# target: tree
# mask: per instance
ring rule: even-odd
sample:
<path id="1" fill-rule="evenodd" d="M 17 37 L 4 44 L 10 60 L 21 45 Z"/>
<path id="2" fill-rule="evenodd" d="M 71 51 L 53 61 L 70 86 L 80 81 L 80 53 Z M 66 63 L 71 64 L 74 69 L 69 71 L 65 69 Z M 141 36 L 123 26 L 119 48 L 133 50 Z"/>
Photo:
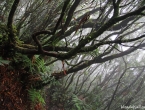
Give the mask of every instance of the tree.
<path id="1" fill-rule="evenodd" d="M 30 105 L 28 103 L 27 95 L 33 93 L 38 96 L 39 91 L 45 86 L 49 85 L 54 79 L 58 80 L 72 73 L 80 71 L 92 65 L 92 64 L 101 63 L 117 58 L 127 55 L 138 49 L 141 49 L 145 46 L 144 41 L 144 36 L 145 36 L 141 30 L 144 28 L 144 22 L 142 22 L 144 15 L 145 6 L 144 5 L 144 0 L 122 0 L 101 0 L 99 1 L 93 0 L 88 1 L 80 0 L 30 0 L 26 1 L 16 0 L 8 0 L 4 1 L 1 1 L 0 8 L 1 9 L 0 14 L 0 56 L 0 65 L 1 71 L 0 73 L 2 77 L 0 80 L 1 84 L 0 88 L 2 88 L 0 92 L 1 92 L 2 106 L 1 104 L 2 109 L 7 109 L 4 107 L 12 107 L 12 102 L 15 103 L 13 108 L 18 109 L 21 107 L 30 109 Z M 46 70 L 45 66 L 51 67 L 52 64 L 57 61 L 61 61 L 61 71 L 50 71 Z M 36 101 L 34 108 L 40 109 L 40 104 Z M 75 62 L 70 60 L 72 59 L 78 60 Z M 21 102 L 21 104 L 16 104 L 17 101 Z M 124 51 L 120 49 L 126 47 Z M 136 33 L 136 36 L 132 36 Z"/>
<path id="2" fill-rule="evenodd" d="M 96 64 L 85 69 L 80 72 L 76 72 L 61 79 L 58 83 L 51 86 L 46 90 L 47 97 L 46 99 L 47 101 L 49 98 L 48 107 L 51 110 L 62 108 L 69 110 L 69 109 L 74 110 L 92 110 L 96 109 L 105 110 L 114 110 L 121 109 L 129 107 L 133 107 L 143 108 L 144 106 L 144 83 L 143 83 L 145 79 L 144 76 L 144 56 L 141 51 L 138 51 L 134 52 L 130 55 L 113 60 L 111 62 L 107 62 L 99 64 Z M 135 58 L 139 55 L 137 54 L 140 54 L 143 56 L 139 58 L 139 60 Z"/>

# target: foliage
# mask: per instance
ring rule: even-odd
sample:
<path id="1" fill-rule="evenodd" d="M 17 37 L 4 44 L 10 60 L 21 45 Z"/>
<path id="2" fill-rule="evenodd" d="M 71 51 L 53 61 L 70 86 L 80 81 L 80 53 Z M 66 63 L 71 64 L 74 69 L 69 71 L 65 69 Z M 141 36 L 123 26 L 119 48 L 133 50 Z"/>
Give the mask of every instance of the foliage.
<path id="1" fill-rule="evenodd" d="M 20 53 L 15 53 L 15 56 L 13 57 L 14 61 L 13 60 L 14 65 L 18 68 L 26 68 L 26 67 L 30 68 L 30 71 L 32 69 L 32 65 L 31 60 L 28 58 L 29 57 Z"/>
<path id="2" fill-rule="evenodd" d="M 4 60 L 1 56 L 0 59 L 0 66 L 8 65 L 10 62 L 9 60 Z"/>
<path id="3" fill-rule="evenodd" d="M 45 103 L 44 99 L 42 95 L 42 92 L 40 91 L 38 91 L 34 89 L 30 89 L 28 90 L 30 102 L 31 103 L 31 107 L 34 108 L 34 106 L 38 103 L 40 103 L 44 105 Z"/>
<path id="4" fill-rule="evenodd" d="M 81 100 L 75 95 L 72 96 L 72 101 L 74 104 L 73 108 L 71 109 L 73 110 L 77 110 L 75 109 L 80 110 L 88 110 L 90 107 L 86 104 L 84 104 L 82 100 Z"/>
<path id="5" fill-rule="evenodd" d="M 40 72 L 44 73 L 47 72 L 45 64 L 44 59 L 42 59 L 42 58 L 38 56 L 37 58 L 35 55 L 35 60 L 33 64 L 33 72 L 36 71 L 36 72 Z"/>
<path id="6" fill-rule="evenodd" d="M 85 103 L 85 102 L 80 99 L 79 98 L 77 95 L 75 95 L 71 89 L 71 88 L 68 90 L 65 89 L 61 83 L 62 82 L 57 82 L 55 81 L 54 83 L 50 83 L 52 84 L 48 87 L 50 88 L 47 88 L 46 92 L 47 96 L 48 96 L 50 97 L 46 97 L 46 103 L 48 99 L 52 99 L 50 100 L 49 101 L 49 109 L 51 110 L 51 109 L 53 110 L 55 108 L 56 110 L 56 107 L 63 109 L 63 108 L 67 109 L 76 110 L 86 110 L 90 109 L 90 106 L 86 104 Z M 48 90 L 50 91 L 47 91 Z"/>
<path id="7" fill-rule="evenodd" d="M 144 103 L 144 87 L 145 85 L 141 82 L 145 80 L 144 73 L 144 57 L 143 57 L 139 60 L 143 61 L 139 63 L 138 60 L 135 60 L 139 53 L 143 53 L 141 51 L 137 51 L 139 52 L 134 53 L 133 52 L 131 56 L 128 56 L 111 61 L 114 65 L 110 65 L 110 62 L 107 62 L 98 66 L 91 67 L 79 73 L 80 75 L 74 73 L 74 74 L 64 78 L 61 80 L 59 85 L 52 85 L 48 88 L 47 92 L 52 99 L 50 98 L 53 104 L 57 106 L 57 105 L 61 105 L 62 108 L 62 106 L 66 109 L 79 110 L 79 109 L 83 110 L 88 109 L 92 110 L 97 109 L 99 110 L 106 109 L 110 106 L 109 110 L 120 109 L 121 105 L 126 105 L 124 104 L 129 103 L 129 105 L 133 105 L 137 106 Z M 84 74 L 87 70 L 88 74 Z M 117 85 L 119 85 L 119 88 L 117 88 Z M 140 85 L 142 87 L 139 89 Z M 50 108 L 53 110 L 53 107 Z M 111 98 L 114 97 L 113 99 Z"/>
<path id="8" fill-rule="evenodd" d="M 0 84 L 1 90 L 4 90 L 8 88 L 8 93 L 12 93 L 11 89 L 18 87 L 18 90 L 22 90 L 25 97 L 29 92 L 30 99 L 34 104 L 34 108 L 41 109 L 35 106 L 35 105 L 39 105 L 39 102 L 44 104 L 44 101 L 39 90 L 48 88 L 49 100 L 52 106 L 50 109 L 79 109 L 77 110 L 86 109 L 117 109 L 122 103 L 127 105 L 132 104 L 141 104 L 144 99 L 139 94 L 143 92 L 144 81 L 145 77 L 143 74 L 144 68 L 144 64 L 137 68 L 133 66 L 141 63 L 136 61 L 132 62 L 132 58 L 128 59 L 125 56 L 145 47 L 144 26 L 145 28 L 144 17 L 145 9 L 144 0 L 89 0 L 91 1 L 83 0 L 26 0 L 28 1 L 20 0 L 0 0 L 0 66 L 2 69 L 0 71 L 2 78 Z M 16 81 L 11 84 L 5 83 L 10 79 Z M 20 99 L 27 100 L 21 95 L 17 98 Z M 137 96 L 141 98 L 142 101 L 137 101 Z M 105 107 L 101 106 L 105 104 Z"/>
<path id="9" fill-rule="evenodd" d="M 0 41 L 1 45 L 3 45 L 7 43 L 8 41 L 7 42 L 8 39 L 7 30 L 5 26 L 4 25 L 0 25 Z"/>

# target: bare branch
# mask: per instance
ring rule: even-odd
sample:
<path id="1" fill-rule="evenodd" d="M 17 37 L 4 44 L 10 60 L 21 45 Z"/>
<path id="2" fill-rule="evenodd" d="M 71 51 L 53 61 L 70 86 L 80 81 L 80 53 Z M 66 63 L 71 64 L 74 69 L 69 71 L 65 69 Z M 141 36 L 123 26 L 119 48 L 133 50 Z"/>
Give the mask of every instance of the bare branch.
<path id="1" fill-rule="evenodd" d="M 9 14 L 8 19 L 7 27 L 11 29 L 12 27 L 12 25 L 14 14 L 16 10 L 20 0 L 15 0 L 13 4 Z"/>

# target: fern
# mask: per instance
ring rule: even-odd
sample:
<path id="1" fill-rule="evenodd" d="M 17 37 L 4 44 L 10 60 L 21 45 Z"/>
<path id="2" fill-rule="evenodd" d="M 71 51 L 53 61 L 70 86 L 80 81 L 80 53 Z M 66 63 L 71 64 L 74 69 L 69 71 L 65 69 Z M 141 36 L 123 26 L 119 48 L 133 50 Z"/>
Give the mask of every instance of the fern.
<path id="1" fill-rule="evenodd" d="M 74 108 L 76 108 L 78 110 L 87 110 L 91 107 L 90 106 L 86 104 L 75 95 L 72 96 L 72 101 L 74 104 Z"/>
<path id="2" fill-rule="evenodd" d="M 32 68 L 32 64 L 31 61 L 28 57 L 27 55 L 24 55 L 20 53 L 16 53 L 14 57 L 13 58 L 14 62 L 13 62 L 15 66 L 18 66 L 16 67 L 23 69 L 21 68 L 25 68 L 28 67 L 30 70 L 31 72 Z"/>
<path id="3" fill-rule="evenodd" d="M 81 110 L 82 101 L 75 95 L 73 95 L 73 97 L 72 101 L 74 104 L 75 108 L 77 108 L 77 110 Z"/>
<path id="4" fill-rule="evenodd" d="M 44 98 L 42 97 L 41 92 L 42 91 L 38 91 L 34 89 L 30 89 L 29 91 L 28 89 L 29 100 L 30 98 L 32 108 L 33 108 L 35 104 L 39 102 L 39 103 L 44 104 L 45 104 Z"/>
<path id="5" fill-rule="evenodd" d="M 34 71 L 36 71 L 37 70 L 38 72 L 43 72 L 44 73 L 46 71 L 45 63 L 43 59 L 39 57 L 36 57 L 35 62 L 33 66 L 34 66 Z M 35 69 L 37 69 L 35 70 Z"/>
<path id="6" fill-rule="evenodd" d="M 6 60 L 4 60 L 1 56 L 0 58 L 0 66 L 4 66 L 6 63 L 6 65 L 10 63 L 10 61 Z"/>

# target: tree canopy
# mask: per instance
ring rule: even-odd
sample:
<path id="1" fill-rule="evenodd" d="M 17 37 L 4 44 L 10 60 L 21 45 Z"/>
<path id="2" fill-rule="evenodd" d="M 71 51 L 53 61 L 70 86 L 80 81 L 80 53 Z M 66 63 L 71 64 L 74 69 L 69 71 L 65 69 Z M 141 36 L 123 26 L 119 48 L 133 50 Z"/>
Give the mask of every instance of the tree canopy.
<path id="1" fill-rule="evenodd" d="M 33 84 L 33 88 L 37 89 L 41 89 L 45 86 L 51 83 L 52 80 L 49 80 L 48 76 L 57 80 L 62 78 L 70 74 L 78 73 L 91 66 L 105 62 L 110 61 L 114 59 L 122 57 L 131 53 L 139 49 L 144 49 L 145 45 L 144 23 L 145 9 L 145 0 L 25 0 L 1 0 L 0 3 L 0 65 L 6 65 L 10 63 L 12 67 L 19 68 L 26 71 L 26 77 L 33 75 L 38 78 L 37 84 Z M 51 71 L 45 71 L 44 67 L 51 68 Z M 54 67 L 57 65 L 59 68 Z M 40 76 L 42 80 L 39 80 Z M 40 73 L 39 75 L 36 73 Z M 25 78 L 22 80 L 26 80 Z"/>

